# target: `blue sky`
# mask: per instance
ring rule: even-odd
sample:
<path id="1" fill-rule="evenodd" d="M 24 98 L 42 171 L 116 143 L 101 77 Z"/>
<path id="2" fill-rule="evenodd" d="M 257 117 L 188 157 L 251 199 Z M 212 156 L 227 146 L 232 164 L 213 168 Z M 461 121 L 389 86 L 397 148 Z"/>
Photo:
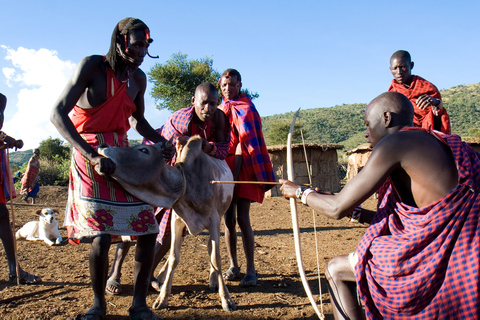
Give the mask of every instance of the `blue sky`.
<path id="1" fill-rule="evenodd" d="M 299 108 L 306 109 L 352 103 L 366 103 L 387 89 L 392 78 L 388 68 L 390 55 L 398 49 L 409 50 L 415 63 L 413 72 L 433 82 L 439 89 L 480 82 L 480 25 L 479 21 L 480 1 L 362 1 L 177 1 L 50 1 L 27 0 L 5 2 L 0 13 L 0 90 L 8 99 L 4 129 L 7 134 L 24 140 L 27 149 L 36 147 L 39 142 L 49 137 L 60 137 L 49 120 L 49 113 L 78 62 L 87 55 L 107 53 L 114 25 L 125 16 L 141 18 L 150 28 L 153 42 L 150 48 L 151 55 L 159 55 L 159 59 L 146 59 L 141 68 L 146 72 L 157 63 L 164 63 L 174 52 L 182 52 L 192 58 L 211 57 L 218 72 L 230 67 L 240 70 L 244 87 L 261 94 L 255 103 L 261 116 L 285 113 Z M 146 96 L 146 117 L 154 128 L 162 126 L 170 113 L 157 110 L 149 93 L 150 84 Z M 130 138 L 139 138 L 138 134 L 129 131 Z"/>

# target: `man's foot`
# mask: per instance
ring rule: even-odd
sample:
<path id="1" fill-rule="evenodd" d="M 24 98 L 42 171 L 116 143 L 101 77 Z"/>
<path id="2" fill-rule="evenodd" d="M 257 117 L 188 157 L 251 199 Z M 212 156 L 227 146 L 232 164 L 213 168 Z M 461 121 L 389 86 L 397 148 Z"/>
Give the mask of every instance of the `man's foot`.
<path id="1" fill-rule="evenodd" d="M 236 280 L 240 278 L 240 268 L 238 267 L 231 267 L 224 273 L 223 274 L 223 278 L 230 281 Z"/>
<path id="2" fill-rule="evenodd" d="M 253 287 L 257 285 L 258 277 L 258 273 L 255 273 L 255 275 L 250 274 L 246 274 L 244 278 L 241 280 L 239 285 L 242 287 Z"/>
<path id="3" fill-rule="evenodd" d="M 19 271 L 20 276 L 19 283 L 22 284 L 38 284 L 42 282 L 42 279 L 38 276 L 36 276 L 27 272 L 23 270 Z M 14 275 L 9 275 L 9 283 L 12 284 L 17 284 L 17 277 L 14 273 Z"/>
<path id="4" fill-rule="evenodd" d="M 82 314 L 78 314 L 74 319 L 75 320 L 104 320 L 106 317 L 106 312 L 98 308 L 91 307 L 86 313 Z"/>
<path id="5" fill-rule="evenodd" d="M 130 307 L 129 312 L 129 319 L 132 320 L 162 320 L 163 318 L 155 314 L 152 310 L 148 309 L 144 309 L 139 311 L 133 311 Z"/>
<path id="6" fill-rule="evenodd" d="M 106 285 L 105 291 L 110 294 L 114 295 L 118 295 L 122 293 L 122 288 L 120 283 L 120 279 L 108 279 Z"/>

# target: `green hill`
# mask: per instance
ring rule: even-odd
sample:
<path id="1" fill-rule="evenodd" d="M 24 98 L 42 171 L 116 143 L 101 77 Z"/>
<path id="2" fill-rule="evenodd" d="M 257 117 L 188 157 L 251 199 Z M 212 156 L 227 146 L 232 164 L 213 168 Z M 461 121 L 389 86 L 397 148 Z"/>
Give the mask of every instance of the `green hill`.
<path id="1" fill-rule="evenodd" d="M 345 104 L 326 108 L 320 108 L 301 110 L 298 128 L 302 129 L 306 141 L 314 143 L 329 144 L 341 144 L 345 146 L 344 152 L 366 142 L 363 136 L 365 128 L 363 120 L 364 110 L 367 104 Z M 458 134 L 464 138 L 480 138 L 480 83 L 466 85 L 461 85 L 440 91 L 452 125 L 452 133 Z M 294 113 L 290 112 L 283 114 L 275 115 L 262 118 L 263 129 L 267 145 L 285 143 L 286 139 L 286 134 Z M 301 136 L 294 136 L 294 142 L 301 142 Z"/>

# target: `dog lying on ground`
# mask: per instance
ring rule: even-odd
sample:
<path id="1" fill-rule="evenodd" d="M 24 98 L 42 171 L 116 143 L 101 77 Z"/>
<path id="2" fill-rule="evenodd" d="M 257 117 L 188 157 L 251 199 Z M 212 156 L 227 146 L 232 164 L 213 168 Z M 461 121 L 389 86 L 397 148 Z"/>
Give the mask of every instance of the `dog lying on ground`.
<path id="1" fill-rule="evenodd" d="M 57 245 L 61 244 L 62 240 L 63 240 L 59 232 L 58 228 L 58 224 L 54 214 L 58 214 L 58 210 L 53 210 L 49 208 L 43 208 L 45 209 L 35 211 L 38 216 L 39 214 L 39 221 L 32 221 L 28 222 L 20 229 L 16 233 L 16 239 L 24 238 L 31 241 L 42 240 L 46 243 L 51 246 L 55 244 Z"/>

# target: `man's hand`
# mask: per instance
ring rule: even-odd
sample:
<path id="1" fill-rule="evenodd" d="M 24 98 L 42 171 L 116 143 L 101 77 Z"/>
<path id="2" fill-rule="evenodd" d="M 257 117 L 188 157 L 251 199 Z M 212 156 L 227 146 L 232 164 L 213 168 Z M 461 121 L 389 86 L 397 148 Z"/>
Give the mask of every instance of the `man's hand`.
<path id="1" fill-rule="evenodd" d="M 16 140 L 15 151 L 17 151 L 17 149 L 21 149 L 24 145 L 23 140 Z"/>
<path id="2" fill-rule="evenodd" d="M 15 148 L 15 152 L 18 149 L 23 147 L 23 141 L 21 140 L 17 140 L 9 136 L 6 136 L 4 139 L 4 147 L 9 148 Z"/>
<path id="3" fill-rule="evenodd" d="M 440 99 L 435 98 L 426 94 L 422 94 L 417 100 L 417 107 L 423 110 L 429 108 L 427 107 L 432 107 L 433 113 L 438 116 L 438 112 L 443 108 L 443 106 Z"/>
<path id="4" fill-rule="evenodd" d="M 172 139 L 170 139 L 163 144 L 162 153 L 163 156 L 166 161 L 170 161 L 174 155 L 176 150 L 174 145 L 173 144 Z M 177 140 L 177 145 L 178 143 L 178 138 Z"/>
<path id="5" fill-rule="evenodd" d="M 111 175 L 115 172 L 116 168 L 116 165 L 111 159 L 100 156 L 94 158 L 90 161 L 93 166 L 94 166 L 96 171 L 101 175 Z"/>
<path id="6" fill-rule="evenodd" d="M 208 154 L 212 152 L 213 151 L 213 147 L 209 142 L 209 141 L 203 138 L 202 139 L 202 149 L 204 152 Z"/>
<path id="7" fill-rule="evenodd" d="M 288 180 L 280 179 L 279 181 L 282 185 L 280 188 L 280 189 L 282 193 L 285 198 L 296 198 L 296 191 L 300 186 Z"/>

